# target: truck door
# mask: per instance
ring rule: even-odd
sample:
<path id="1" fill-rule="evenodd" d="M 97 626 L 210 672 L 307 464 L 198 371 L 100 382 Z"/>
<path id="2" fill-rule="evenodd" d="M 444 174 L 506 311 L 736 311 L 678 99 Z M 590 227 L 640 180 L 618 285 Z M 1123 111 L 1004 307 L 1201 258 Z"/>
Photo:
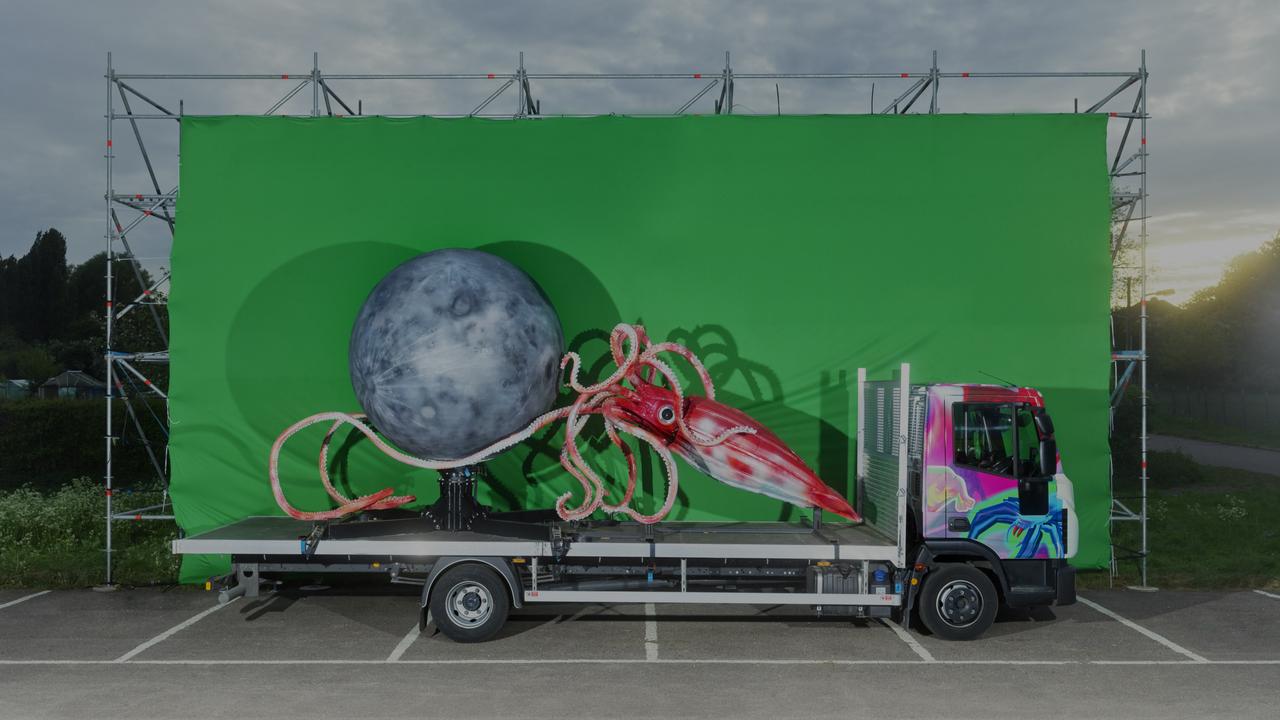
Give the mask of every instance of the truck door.
<path id="1" fill-rule="evenodd" d="M 1018 511 L 1017 504 L 1015 409 L 1011 403 L 973 402 L 958 402 L 953 405 L 954 453 L 952 468 L 954 473 L 947 484 L 946 525 L 948 537 L 983 539 L 973 532 L 978 510 L 1002 499 L 1012 498 L 1012 506 L 1007 509 L 1016 515 Z"/>
<path id="2" fill-rule="evenodd" d="M 1051 477 L 1043 475 L 1039 458 L 1041 445 L 1039 430 L 1030 407 L 1022 403 L 958 402 L 953 405 L 953 474 L 947 483 L 946 524 L 948 537 L 974 539 L 990 547 L 1002 558 L 1056 557 L 1062 553 L 1057 514 L 1053 513 Z"/>

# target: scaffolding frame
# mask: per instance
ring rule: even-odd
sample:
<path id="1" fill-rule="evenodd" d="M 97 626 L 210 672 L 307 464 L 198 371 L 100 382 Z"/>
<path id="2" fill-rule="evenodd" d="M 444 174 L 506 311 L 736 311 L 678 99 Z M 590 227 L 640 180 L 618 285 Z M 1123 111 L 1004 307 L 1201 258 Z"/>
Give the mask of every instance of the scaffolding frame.
<path id="1" fill-rule="evenodd" d="M 1045 80 L 1095 78 L 1120 83 L 1082 112 L 1107 116 L 1124 126 L 1109 171 L 1112 183 L 1112 256 L 1114 260 L 1131 237 L 1131 223 L 1137 222 L 1138 279 L 1142 294 L 1138 347 L 1121 347 L 1113 330 L 1111 419 L 1136 371 L 1139 378 L 1141 409 L 1139 496 L 1115 497 L 1113 472 L 1110 523 L 1139 522 L 1140 548 L 1111 547 L 1111 573 L 1114 578 L 1122 561 L 1137 561 L 1142 585 L 1147 585 L 1148 530 L 1147 413 L 1147 155 L 1147 55 L 1142 49 L 1138 67 L 1132 70 L 1068 72 L 985 72 L 940 70 L 935 50 L 927 70 L 890 72 L 737 73 L 726 50 L 723 68 L 708 72 L 664 73 L 544 73 L 527 71 L 522 51 L 513 70 L 504 72 L 352 74 L 321 72 L 318 53 L 312 53 L 312 68 L 300 73 L 218 74 L 120 73 L 115 70 L 111 52 L 107 53 L 106 90 L 106 323 L 105 543 L 105 583 L 113 584 L 113 524 L 121 521 L 174 520 L 168 496 L 167 396 L 137 365 L 169 363 L 168 337 L 156 306 L 165 303 L 171 276 L 167 270 L 144 286 L 141 258 L 133 252 L 127 234 L 144 222 L 163 222 L 172 241 L 178 187 L 164 191 L 144 140 L 141 121 L 179 121 L 185 115 L 181 99 L 176 113 L 136 87 L 152 81 L 280 81 L 289 89 L 262 114 L 290 117 L 337 117 L 365 115 L 361 99 L 354 109 L 335 92 L 332 82 L 353 84 L 383 81 L 457 81 L 501 83 L 468 112 L 389 114 L 384 117 L 480 117 L 515 120 L 606 115 L 610 112 L 545 114 L 533 90 L 534 82 L 655 80 L 664 81 L 703 80 L 695 94 L 668 111 L 626 113 L 637 116 L 676 116 L 697 113 L 695 107 L 710 95 L 709 114 L 734 114 L 736 82 L 774 81 L 781 115 L 780 81 L 872 81 L 869 115 L 940 114 L 939 90 L 943 80 L 1000 79 Z M 116 399 L 124 403 L 128 424 L 139 436 L 163 490 L 162 503 L 124 510 L 115 505 L 114 449 L 124 430 L 114 427 L 113 410 Z M 113 132 L 116 122 L 127 122 L 149 181 L 145 192 L 117 192 L 113 173 L 116 154 Z M 165 347 L 115 349 L 113 331 L 122 317 L 139 307 L 148 307 Z M 118 304 L 115 294 L 115 263 L 125 263 L 143 288 L 141 295 Z M 158 396 L 165 401 L 166 419 L 153 418 L 151 433 L 130 397 Z M 907 86 L 879 109 L 875 103 L 875 81 Z M 308 88 L 311 92 L 310 112 L 292 115 L 278 112 Z M 489 109 L 514 86 L 516 102 L 509 113 Z M 128 222 L 122 224 L 116 209 L 133 213 Z M 1107 108 L 1132 96 L 1132 102 L 1115 111 Z M 1117 182 L 1137 182 L 1133 190 L 1118 189 Z M 177 153 L 171 157 L 176 176 Z M 1132 143 L 1136 123 L 1138 143 Z"/>

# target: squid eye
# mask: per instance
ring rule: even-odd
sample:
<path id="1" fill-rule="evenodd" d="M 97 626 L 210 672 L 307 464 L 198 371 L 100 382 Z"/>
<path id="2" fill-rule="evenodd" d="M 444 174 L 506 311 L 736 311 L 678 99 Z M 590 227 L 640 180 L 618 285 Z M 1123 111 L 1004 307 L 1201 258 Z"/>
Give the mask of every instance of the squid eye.
<path id="1" fill-rule="evenodd" d="M 673 407 L 669 406 L 663 406 L 658 412 L 658 418 L 661 423 L 665 425 L 671 424 L 675 419 L 675 413 Z"/>

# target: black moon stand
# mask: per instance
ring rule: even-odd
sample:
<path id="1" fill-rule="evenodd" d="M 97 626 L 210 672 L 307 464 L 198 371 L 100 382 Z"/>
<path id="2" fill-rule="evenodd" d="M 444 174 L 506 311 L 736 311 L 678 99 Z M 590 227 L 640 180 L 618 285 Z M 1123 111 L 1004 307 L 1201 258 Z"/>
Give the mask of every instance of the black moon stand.
<path id="1" fill-rule="evenodd" d="M 431 521 L 435 529 L 452 531 L 472 529 L 474 522 L 490 515 L 491 509 L 479 503 L 476 498 L 476 491 L 480 468 L 475 466 L 463 466 L 463 467 L 439 471 L 440 496 L 436 502 L 422 512 L 422 517 Z"/>

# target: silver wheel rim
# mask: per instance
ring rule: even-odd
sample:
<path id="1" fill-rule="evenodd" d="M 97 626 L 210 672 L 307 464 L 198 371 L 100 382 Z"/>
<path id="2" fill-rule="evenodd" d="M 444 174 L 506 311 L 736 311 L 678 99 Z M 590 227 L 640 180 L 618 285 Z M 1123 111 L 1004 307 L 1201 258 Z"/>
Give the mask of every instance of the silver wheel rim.
<path id="1" fill-rule="evenodd" d="M 949 626 L 959 629 L 969 627 L 976 623 L 981 615 L 983 607 L 982 595 L 974 584 L 966 580 L 954 580 L 943 586 L 938 595 L 937 606 L 939 617 Z"/>
<path id="2" fill-rule="evenodd" d="M 463 581 L 450 588 L 446 597 L 445 607 L 451 621 L 459 627 L 470 628 L 482 625 L 492 616 L 494 609 L 492 598 L 487 588 L 481 584 L 473 581 Z"/>

